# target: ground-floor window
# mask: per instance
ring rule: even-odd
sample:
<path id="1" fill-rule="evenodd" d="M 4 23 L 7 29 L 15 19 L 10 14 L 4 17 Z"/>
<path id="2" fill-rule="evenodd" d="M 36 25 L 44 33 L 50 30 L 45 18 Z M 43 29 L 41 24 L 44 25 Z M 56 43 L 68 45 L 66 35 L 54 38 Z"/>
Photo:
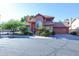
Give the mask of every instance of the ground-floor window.
<path id="1" fill-rule="evenodd" d="M 52 32 L 53 31 L 53 27 L 51 26 L 45 26 L 45 28 Z"/>

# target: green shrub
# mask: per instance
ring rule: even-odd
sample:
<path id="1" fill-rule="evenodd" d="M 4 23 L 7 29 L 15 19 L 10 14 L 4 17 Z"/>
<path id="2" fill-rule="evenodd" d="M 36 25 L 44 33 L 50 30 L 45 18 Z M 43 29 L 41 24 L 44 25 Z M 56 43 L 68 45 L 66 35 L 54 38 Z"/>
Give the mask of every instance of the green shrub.
<path id="1" fill-rule="evenodd" d="M 31 32 L 24 32 L 24 35 L 33 35 L 33 33 Z"/>
<path id="2" fill-rule="evenodd" d="M 24 35 L 28 35 L 28 32 L 24 32 Z"/>
<path id="3" fill-rule="evenodd" d="M 41 35 L 39 36 L 49 36 L 50 34 L 45 32 L 43 32 L 39 34 Z"/>
<path id="4" fill-rule="evenodd" d="M 44 29 L 42 29 L 38 32 L 40 36 L 50 36 L 51 34 L 52 33 L 48 30 L 43 28 Z"/>
<path id="5" fill-rule="evenodd" d="M 37 33 L 41 34 L 41 33 L 46 31 L 46 29 L 44 28 L 42 29 Z"/>
<path id="6" fill-rule="evenodd" d="M 69 33 L 73 35 L 77 35 L 77 34 L 74 30 L 74 32 Z"/>
<path id="7" fill-rule="evenodd" d="M 28 28 L 26 26 L 22 26 L 20 29 L 23 34 L 26 35 L 33 35 L 33 33 L 28 31 Z"/>
<path id="8" fill-rule="evenodd" d="M 32 32 L 28 32 L 28 35 L 33 35 L 33 33 Z"/>
<path id="9" fill-rule="evenodd" d="M 43 32 L 38 35 L 42 36 L 45 36 L 45 32 Z"/>
<path id="10" fill-rule="evenodd" d="M 52 30 L 51 35 L 55 35 L 55 32 L 53 31 Z"/>
<path id="11" fill-rule="evenodd" d="M 50 32 L 50 30 L 44 28 L 42 29 L 41 30 L 36 32 L 36 35 L 42 36 L 46 36 L 55 35 L 55 34 L 54 30 L 53 32 Z"/>
<path id="12" fill-rule="evenodd" d="M 22 26 L 20 29 L 22 33 L 26 34 L 27 33 L 26 29 L 27 31 L 27 27 L 26 26 Z"/>

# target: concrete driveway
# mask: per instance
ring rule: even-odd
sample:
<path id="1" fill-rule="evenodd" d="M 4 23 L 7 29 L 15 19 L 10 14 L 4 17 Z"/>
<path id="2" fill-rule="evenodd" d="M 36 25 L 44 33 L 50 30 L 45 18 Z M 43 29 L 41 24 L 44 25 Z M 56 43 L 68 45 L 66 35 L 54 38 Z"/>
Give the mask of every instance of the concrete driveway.
<path id="1" fill-rule="evenodd" d="M 78 41 L 79 37 L 78 36 L 66 35 L 56 35 L 53 37 L 48 38 L 50 37 L 45 38 L 47 37 L 38 37 L 24 38 L 1 38 L 0 41 L 0 55 L 5 56 L 79 56 L 79 39 Z"/>

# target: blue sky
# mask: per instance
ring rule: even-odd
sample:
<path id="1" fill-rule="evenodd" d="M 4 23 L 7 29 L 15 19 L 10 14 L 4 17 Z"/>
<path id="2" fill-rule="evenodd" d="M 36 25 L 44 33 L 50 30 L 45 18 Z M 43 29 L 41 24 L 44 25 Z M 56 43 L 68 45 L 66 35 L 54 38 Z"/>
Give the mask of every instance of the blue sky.
<path id="1" fill-rule="evenodd" d="M 1 17 L 1 21 L 6 21 L 12 18 L 17 19 L 19 19 L 24 16 L 29 15 L 34 15 L 39 13 L 50 16 L 54 16 L 56 18 L 53 20 L 58 21 L 62 21 L 67 18 L 75 17 L 79 17 L 79 4 L 75 3 L 76 4 L 73 4 L 69 3 L 71 4 L 64 3 L 60 4 L 62 3 L 58 4 L 54 3 L 31 3 L 33 4 L 29 3 L 17 3 L 15 4 L 4 4 L 0 5 L 0 11 Z"/>

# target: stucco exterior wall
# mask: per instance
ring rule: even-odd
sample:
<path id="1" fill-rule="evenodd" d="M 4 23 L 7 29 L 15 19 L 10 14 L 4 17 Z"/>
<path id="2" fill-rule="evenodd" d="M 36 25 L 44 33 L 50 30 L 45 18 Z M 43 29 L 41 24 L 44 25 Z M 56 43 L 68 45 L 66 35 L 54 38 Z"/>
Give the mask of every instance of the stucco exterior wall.
<path id="1" fill-rule="evenodd" d="M 35 19 L 37 20 L 41 20 L 43 23 L 43 17 L 39 15 L 40 16 L 36 16 Z"/>

